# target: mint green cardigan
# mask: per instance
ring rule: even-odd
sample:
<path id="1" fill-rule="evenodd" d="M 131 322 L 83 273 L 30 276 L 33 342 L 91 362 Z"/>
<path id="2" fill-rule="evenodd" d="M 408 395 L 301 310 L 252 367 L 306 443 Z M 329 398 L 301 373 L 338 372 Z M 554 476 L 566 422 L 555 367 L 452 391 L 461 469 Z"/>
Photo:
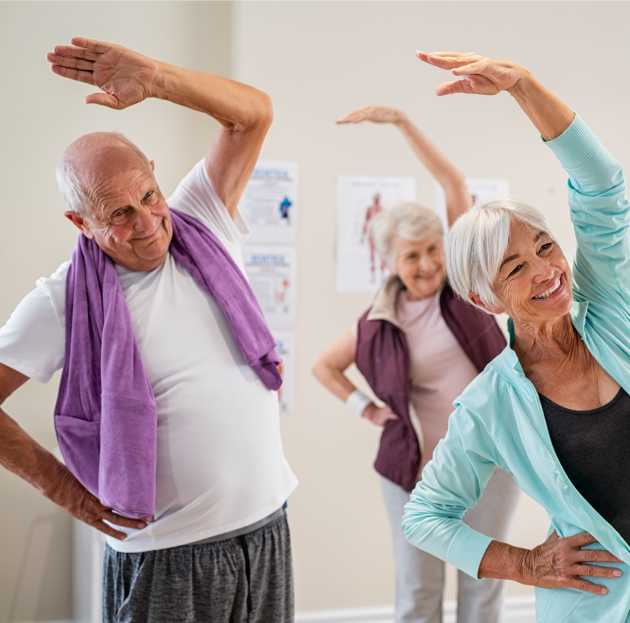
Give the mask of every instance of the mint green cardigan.
<path id="1" fill-rule="evenodd" d="M 480 561 L 492 539 L 473 530 L 461 521 L 467 509 L 476 505 L 496 465 L 510 473 L 521 489 L 547 510 L 552 526 L 562 538 L 586 530 L 600 542 L 589 547 L 606 549 L 624 561 L 620 579 L 594 579 L 610 590 L 605 597 L 571 589 L 536 589 L 537 623 L 630 623 L 630 545 L 595 511 L 570 482 L 553 448 L 537 391 L 524 374 L 516 355 L 509 344 L 455 401 L 446 437 L 439 443 L 406 507 L 401 526 L 409 542 L 477 578 Z M 568 199 L 578 245 L 573 272 L 574 303 L 570 319 L 595 359 L 630 395 L 630 270 L 629 205 L 621 166 L 606 150 L 578 116 L 559 138 L 547 143 L 569 175 Z M 616 473 L 611 464 L 610 478 L 630 478 L 630 474 Z M 513 342 L 513 326 L 510 320 L 509 326 Z"/>

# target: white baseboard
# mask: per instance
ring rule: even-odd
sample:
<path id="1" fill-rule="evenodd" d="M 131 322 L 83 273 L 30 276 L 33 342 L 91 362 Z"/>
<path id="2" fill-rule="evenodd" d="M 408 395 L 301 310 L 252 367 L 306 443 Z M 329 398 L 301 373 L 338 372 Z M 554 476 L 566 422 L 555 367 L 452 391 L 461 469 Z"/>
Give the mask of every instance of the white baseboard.
<path id="1" fill-rule="evenodd" d="M 295 623 L 394 623 L 394 608 L 390 606 L 381 606 L 379 607 L 332 610 L 296 613 Z M 505 623 L 535 623 L 535 607 L 534 597 L 512 597 L 505 600 Z M 456 623 L 456 602 L 444 602 L 444 623 Z M 73 623 L 73 621 L 48 621 L 47 623 Z"/>
<path id="2" fill-rule="evenodd" d="M 394 608 L 390 606 L 379 606 L 381 607 L 334 610 L 296 613 L 295 623 L 394 623 Z M 516 597 L 506 598 L 505 605 L 505 623 L 535 623 L 535 604 L 534 597 Z M 444 602 L 444 623 L 456 623 L 456 602 Z"/>

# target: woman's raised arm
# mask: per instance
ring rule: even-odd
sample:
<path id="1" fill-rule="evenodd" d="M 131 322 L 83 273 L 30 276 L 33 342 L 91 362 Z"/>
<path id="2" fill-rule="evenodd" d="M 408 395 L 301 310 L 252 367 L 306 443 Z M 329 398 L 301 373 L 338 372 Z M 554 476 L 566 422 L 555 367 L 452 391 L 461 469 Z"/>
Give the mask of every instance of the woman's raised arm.
<path id="1" fill-rule="evenodd" d="M 337 124 L 354 124 L 366 121 L 377 123 L 391 123 L 399 129 L 418 158 L 442 187 L 445 193 L 448 222 L 449 226 L 470 207 L 471 199 L 465 184 L 465 178 L 463 174 L 416 125 L 410 119 L 405 112 L 391 107 L 365 106 L 337 120 Z"/>
<path id="2" fill-rule="evenodd" d="M 567 106 L 534 78 L 527 69 L 513 62 L 488 58 L 473 53 L 463 54 L 448 52 L 431 53 L 417 52 L 417 56 L 426 63 L 451 72 L 463 79 L 443 84 L 436 89 L 436 95 L 463 94 L 494 95 L 502 91 L 510 93 L 531 120 L 569 175 L 569 202 L 578 245 L 573 274 L 575 285 L 587 300 L 608 300 L 612 294 L 627 314 L 630 309 L 630 204 L 626 196 L 626 188 L 621 165 L 612 157 L 582 120 Z"/>
<path id="3" fill-rule="evenodd" d="M 424 53 L 419 51 L 415 53 L 419 59 L 430 65 L 446 70 L 450 70 L 453 75 L 463 79 L 442 84 L 436 90 L 436 94 L 440 96 L 459 93 L 485 95 L 494 95 L 506 90 L 515 99 L 546 141 L 553 140 L 562 134 L 571 124 L 575 116 L 574 112 L 539 82 L 533 76 L 527 69 L 511 61 L 493 59 L 473 53 L 462 54 L 453 52 Z"/>

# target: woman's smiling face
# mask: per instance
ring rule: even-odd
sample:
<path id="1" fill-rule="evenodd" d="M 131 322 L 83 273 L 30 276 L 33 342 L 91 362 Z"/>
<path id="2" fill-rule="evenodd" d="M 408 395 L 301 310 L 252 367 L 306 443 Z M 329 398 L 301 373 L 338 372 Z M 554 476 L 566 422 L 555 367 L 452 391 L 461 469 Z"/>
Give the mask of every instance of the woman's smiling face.
<path id="1" fill-rule="evenodd" d="M 533 323 L 547 322 L 566 315 L 570 311 L 573 302 L 572 289 L 572 278 L 569 265 L 560 247 L 547 232 L 534 229 L 519 219 L 513 219 L 510 228 L 510 238 L 504 258 L 492 288 L 503 309 L 490 309 L 495 312 L 506 311 L 514 321 Z"/>
<path id="2" fill-rule="evenodd" d="M 409 300 L 420 300 L 436 293 L 439 289 L 444 279 L 445 272 L 444 263 L 444 252 L 441 238 L 435 234 L 430 234 L 419 241 L 412 241 L 396 236 L 394 240 L 395 260 L 394 273 L 398 275 L 406 287 Z"/>

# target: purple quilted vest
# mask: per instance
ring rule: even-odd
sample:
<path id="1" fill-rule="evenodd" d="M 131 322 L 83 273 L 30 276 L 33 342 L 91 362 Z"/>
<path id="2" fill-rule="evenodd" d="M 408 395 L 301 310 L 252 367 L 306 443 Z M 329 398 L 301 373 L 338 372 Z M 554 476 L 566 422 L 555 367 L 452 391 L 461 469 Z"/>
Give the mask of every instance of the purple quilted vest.
<path id="1" fill-rule="evenodd" d="M 410 394 L 410 358 L 405 332 L 386 320 L 367 320 L 371 309 L 368 309 L 359 320 L 357 334 L 356 364 L 377 397 L 389 406 L 399 419 L 388 421 L 384 427 L 376 460 L 374 465 L 377 472 L 407 490 L 412 491 L 416 483 L 421 460 L 419 444 L 412 424 L 409 410 Z M 445 322 L 465 352 L 479 372 L 506 347 L 506 341 L 493 317 L 475 308 L 456 296 L 447 282 L 440 295 L 440 309 Z"/>

